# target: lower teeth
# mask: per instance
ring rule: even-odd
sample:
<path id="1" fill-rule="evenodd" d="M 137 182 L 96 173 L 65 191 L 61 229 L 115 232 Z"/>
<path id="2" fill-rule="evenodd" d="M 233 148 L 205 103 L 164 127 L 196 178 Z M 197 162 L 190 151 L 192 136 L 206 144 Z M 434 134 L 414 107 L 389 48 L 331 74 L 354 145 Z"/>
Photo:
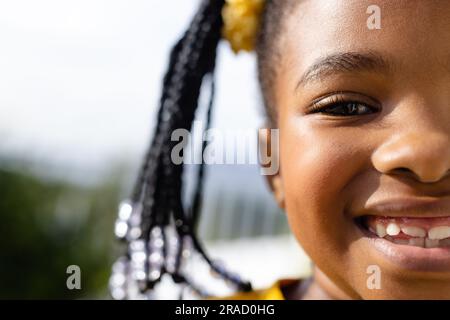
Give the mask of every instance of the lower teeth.
<path id="1" fill-rule="evenodd" d="M 441 240 L 434 240 L 426 238 L 419 238 L 401 239 L 390 236 L 386 236 L 382 238 L 385 239 L 389 241 L 397 244 L 414 246 L 419 247 L 425 248 L 429 248 L 446 247 L 450 246 L 450 238 L 445 239 Z"/>

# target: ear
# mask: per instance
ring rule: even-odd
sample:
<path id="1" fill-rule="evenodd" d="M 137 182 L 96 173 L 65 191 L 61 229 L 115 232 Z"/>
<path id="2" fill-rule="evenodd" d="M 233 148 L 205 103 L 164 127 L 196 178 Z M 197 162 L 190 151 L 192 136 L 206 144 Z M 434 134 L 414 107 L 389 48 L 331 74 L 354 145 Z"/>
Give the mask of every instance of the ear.
<path id="1" fill-rule="evenodd" d="M 279 206 L 283 209 L 285 208 L 285 197 L 284 186 L 281 173 L 279 166 L 279 130 L 277 129 L 263 128 L 258 131 L 259 156 L 261 168 L 261 174 L 265 176 L 275 198 Z"/>

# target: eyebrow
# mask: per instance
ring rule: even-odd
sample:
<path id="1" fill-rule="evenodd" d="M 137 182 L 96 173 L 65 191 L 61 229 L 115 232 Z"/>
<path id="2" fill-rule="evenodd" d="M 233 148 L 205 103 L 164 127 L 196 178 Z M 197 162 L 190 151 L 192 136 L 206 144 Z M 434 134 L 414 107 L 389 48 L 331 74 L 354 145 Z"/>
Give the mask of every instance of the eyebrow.
<path id="1" fill-rule="evenodd" d="M 368 52 L 347 52 L 332 54 L 322 58 L 319 58 L 312 66 L 308 68 L 299 81 L 296 86 L 296 90 L 301 86 L 311 82 L 321 80 L 326 77 L 338 73 L 367 72 L 374 71 L 384 73 L 388 73 L 392 68 L 392 63 L 383 57 L 380 53 L 370 51 Z"/>

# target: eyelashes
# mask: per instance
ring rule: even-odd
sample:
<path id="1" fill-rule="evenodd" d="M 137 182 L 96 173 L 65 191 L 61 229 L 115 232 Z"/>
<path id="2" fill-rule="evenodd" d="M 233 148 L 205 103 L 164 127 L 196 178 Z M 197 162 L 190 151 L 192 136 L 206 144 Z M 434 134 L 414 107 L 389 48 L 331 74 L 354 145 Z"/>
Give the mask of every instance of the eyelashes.
<path id="1" fill-rule="evenodd" d="M 379 111 L 380 107 L 376 105 L 375 101 L 368 102 L 367 100 L 373 100 L 367 97 L 362 98 L 353 93 L 348 94 L 339 92 L 322 98 L 314 100 L 307 113 L 310 114 L 319 113 L 337 117 L 366 115 L 375 113 Z"/>

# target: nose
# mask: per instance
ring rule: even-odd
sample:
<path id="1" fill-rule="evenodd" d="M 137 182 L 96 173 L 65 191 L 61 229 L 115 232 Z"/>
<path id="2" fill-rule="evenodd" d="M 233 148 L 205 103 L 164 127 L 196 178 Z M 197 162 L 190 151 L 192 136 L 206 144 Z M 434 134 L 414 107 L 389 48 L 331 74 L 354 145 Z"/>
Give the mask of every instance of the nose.
<path id="1" fill-rule="evenodd" d="M 373 164 L 378 171 L 387 174 L 402 174 L 411 176 L 424 183 L 431 183 L 439 181 L 445 177 L 450 175 L 450 138 L 448 134 L 429 130 L 421 132 L 417 131 L 409 131 L 391 138 L 379 147 L 374 153 L 372 157 Z"/>

